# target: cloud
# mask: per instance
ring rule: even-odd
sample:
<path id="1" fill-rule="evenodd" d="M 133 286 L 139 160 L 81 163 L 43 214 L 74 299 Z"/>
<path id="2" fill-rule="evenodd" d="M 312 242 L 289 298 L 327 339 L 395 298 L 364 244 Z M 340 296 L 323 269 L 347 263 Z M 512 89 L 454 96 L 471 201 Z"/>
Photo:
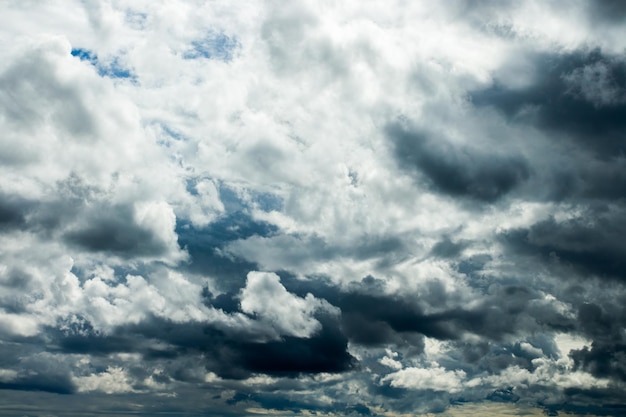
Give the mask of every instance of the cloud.
<path id="1" fill-rule="evenodd" d="M 587 6 L 592 17 L 598 19 L 598 21 L 612 24 L 619 23 L 621 18 L 623 18 L 626 14 L 626 8 L 623 3 L 617 0 L 602 0 L 598 1 L 589 1 Z"/>
<path id="2" fill-rule="evenodd" d="M 381 382 L 385 383 L 387 382 L 393 387 L 401 387 L 405 388 L 426 390 L 443 391 L 454 393 L 460 390 L 462 380 L 466 377 L 465 372 L 461 371 L 447 371 L 441 367 L 437 368 L 426 369 L 414 368 L 406 368 L 385 376 Z"/>
<path id="3" fill-rule="evenodd" d="M 609 209 L 596 212 L 591 210 L 587 216 L 578 216 L 561 221 L 551 218 L 538 222 L 526 229 L 505 231 L 502 235 L 503 240 L 514 250 L 522 254 L 541 257 L 548 262 L 552 261 L 567 266 L 571 266 L 583 273 L 588 273 L 607 278 L 622 279 L 626 271 L 622 260 L 624 256 L 620 239 L 623 222 L 621 212 Z"/>
<path id="4" fill-rule="evenodd" d="M 74 382 L 78 388 L 79 392 L 101 391 L 107 394 L 132 392 L 133 390 L 123 369 L 115 367 L 108 367 L 104 372 L 87 376 L 77 377 L 74 378 Z"/>
<path id="5" fill-rule="evenodd" d="M 588 51 L 582 50 L 559 54 L 539 54 L 530 58 L 531 69 L 533 76 L 528 87 L 512 88 L 497 83 L 487 88 L 470 93 L 471 102 L 478 106 L 491 106 L 503 113 L 509 120 L 532 124 L 555 133 L 554 137 L 558 139 L 560 132 L 577 145 L 588 148 L 603 157 L 618 154 L 623 150 L 622 134 L 626 126 L 621 115 L 626 107 L 624 99 L 626 77 L 624 62 L 620 57 L 604 53 L 600 49 Z"/>
<path id="6" fill-rule="evenodd" d="M 217 59 L 225 61 L 229 61 L 233 59 L 233 54 L 239 45 L 239 43 L 236 38 L 227 36 L 226 34 L 220 33 L 209 33 L 202 39 L 192 41 L 190 50 L 187 51 L 184 55 L 184 59 L 196 59 L 200 58 L 213 59 Z"/>
<path id="7" fill-rule="evenodd" d="M 456 146 L 442 138 L 434 138 L 424 132 L 409 130 L 400 125 L 391 125 L 387 130 L 394 148 L 395 155 L 400 165 L 406 169 L 415 170 L 425 175 L 432 187 L 436 190 L 451 196 L 466 197 L 486 202 L 493 202 L 507 194 L 529 177 L 529 168 L 523 158 L 509 155 L 488 154 L 468 146 Z"/>
<path id="8" fill-rule="evenodd" d="M 301 3 L 201 1 L 52 1 L 8 2 L 0 15 L 0 56 L 0 390 L 0 414 L 161 414 L 234 416 L 251 414 L 384 415 L 457 414 L 466 412 L 623 415 L 625 383 L 624 193 L 626 189 L 624 146 L 626 93 L 622 7 L 611 1 L 576 1 L 564 8 L 560 1 L 384 2 Z"/>
<path id="9" fill-rule="evenodd" d="M 73 226 L 63 235 L 68 243 L 80 246 L 87 250 L 97 252 L 106 252 L 123 257 L 147 256 L 160 257 L 171 253 L 180 259 L 184 259 L 184 254 L 180 253 L 177 244 L 177 237 L 174 232 L 175 222 L 175 216 L 172 209 L 167 203 L 161 202 L 139 203 L 133 206 L 99 207 L 102 213 L 93 213 L 87 217 L 85 226 Z"/>
<path id="10" fill-rule="evenodd" d="M 304 299 L 289 293 L 281 284 L 279 276 L 273 273 L 253 272 L 248 273 L 246 284 L 241 293 L 241 308 L 243 312 L 257 316 L 260 320 L 268 322 L 279 334 L 300 337 L 309 337 L 321 329 L 321 324 L 313 316 L 316 310 L 324 309 L 332 312 L 332 307 L 308 293 Z"/>
<path id="11" fill-rule="evenodd" d="M 131 79 L 135 78 L 129 69 L 123 67 L 120 63 L 118 58 L 113 59 L 111 63 L 107 64 L 103 64 L 99 61 L 97 56 L 88 50 L 79 49 L 71 49 L 71 55 L 77 57 L 81 60 L 89 62 L 97 68 L 99 75 L 119 79 Z"/>

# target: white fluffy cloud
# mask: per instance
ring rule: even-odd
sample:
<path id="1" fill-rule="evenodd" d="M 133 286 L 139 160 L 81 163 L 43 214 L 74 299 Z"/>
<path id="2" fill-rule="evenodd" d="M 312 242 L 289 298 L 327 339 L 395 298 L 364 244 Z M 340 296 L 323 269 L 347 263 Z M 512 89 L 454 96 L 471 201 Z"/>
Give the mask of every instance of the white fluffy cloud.
<path id="1" fill-rule="evenodd" d="M 107 394 L 124 393 L 132 392 L 134 391 L 130 383 L 130 380 L 123 368 L 109 367 L 103 372 L 87 376 L 77 377 L 74 378 L 74 382 L 78 387 L 79 392 L 83 392 L 100 391 Z"/>
<path id="2" fill-rule="evenodd" d="M 454 393 L 461 390 L 466 374 L 463 370 L 448 371 L 441 367 L 423 368 L 406 368 L 390 374 L 381 379 L 382 383 L 388 382 L 391 386 L 396 387 L 425 390 L 444 391 Z"/>
<path id="3" fill-rule="evenodd" d="M 240 298 L 242 311 L 251 314 L 257 315 L 260 320 L 267 323 L 273 327 L 279 335 L 284 335 L 300 337 L 310 337 L 321 329 L 321 323 L 313 316 L 318 310 L 335 311 L 330 305 L 322 300 L 317 299 L 310 293 L 303 298 L 290 293 L 285 288 L 280 282 L 279 276 L 274 273 L 251 271 L 247 276 L 246 286 L 241 292 Z"/>

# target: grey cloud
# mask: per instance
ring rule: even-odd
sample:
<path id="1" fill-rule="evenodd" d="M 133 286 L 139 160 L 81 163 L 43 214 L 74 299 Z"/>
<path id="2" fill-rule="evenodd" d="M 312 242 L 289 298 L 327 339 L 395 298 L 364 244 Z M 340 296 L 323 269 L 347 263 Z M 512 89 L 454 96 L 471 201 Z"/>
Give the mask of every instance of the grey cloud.
<path id="1" fill-rule="evenodd" d="M 600 378 L 612 378 L 623 382 L 626 381 L 626 343 L 611 344 L 594 342 L 591 347 L 584 347 L 583 349 L 571 351 L 570 355 L 576 364 L 577 368 L 582 369 Z"/>
<path id="2" fill-rule="evenodd" d="M 612 305 L 608 303 L 603 306 L 592 303 L 584 303 L 578 306 L 577 320 L 580 332 L 593 340 L 591 347 L 586 346 L 581 349 L 572 350 L 569 355 L 574 361 L 577 368 L 584 370 L 598 377 L 626 381 L 626 339 L 623 334 L 623 328 L 626 323 L 626 311 L 623 305 Z"/>
<path id="3" fill-rule="evenodd" d="M 4 168 L 0 199 L 0 414 L 156 415 L 160 414 L 238 416 L 264 408 L 266 412 L 361 415 L 439 412 L 462 403 L 532 404 L 552 415 L 561 412 L 625 415 L 626 352 L 625 227 L 626 62 L 606 51 L 624 44 L 616 34 L 624 9 L 618 1 L 580 1 L 561 14 L 558 0 L 545 3 L 479 0 L 427 7 L 419 2 L 324 5 L 261 3 L 242 8 L 207 3 L 200 9 L 155 2 L 125 6 L 88 0 L 78 12 L 36 2 L 13 2 L 0 17 L 2 33 L 17 42 L 0 51 L 0 123 L 7 139 L 0 160 Z M 596 39 L 606 32 L 605 50 L 549 51 L 556 44 Z M 451 381 L 390 386 L 400 370 Z M 245 284 L 251 270 L 281 277 L 269 292 Z M 38 31 L 65 32 L 85 45 L 71 51 L 69 41 L 32 39 Z M 579 22 L 580 32 L 557 38 L 541 19 L 570 27 Z M 129 393 L 106 394 L 108 380 Z M 484 85 L 495 65 L 509 59 L 493 72 L 494 84 Z M 564 366 L 568 348 L 574 369 Z"/>
<path id="4" fill-rule="evenodd" d="M 531 61 L 535 71 L 533 80 L 529 86 L 513 88 L 498 82 L 488 88 L 471 92 L 470 97 L 472 103 L 477 106 L 491 106 L 499 110 L 511 121 L 533 124 L 552 133 L 555 140 L 559 138 L 558 133 L 562 133 L 573 140 L 577 145 L 595 152 L 600 157 L 606 158 L 625 152 L 624 132 L 626 128 L 626 62 L 621 58 L 605 54 L 600 50 L 586 51 L 582 50 L 570 53 L 538 55 L 532 56 Z"/>
<path id="5" fill-rule="evenodd" d="M 24 226 L 26 222 L 26 216 L 30 208 L 31 204 L 18 198 L 12 196 L 0 195 L 0 231 L 5 230 L 18 229 Z"/>
<path id="6" fill-rule="evenodd" d="M 35 372 L 29 374 L 17 377 L 15 380 L 8 382 L 0 382 L 0 390 L 12 390 L 35 391 L 42 391 L 59 394 L 71 394 L 76 392 L 76 388 L 67 374 L 44 374 Z"/>
<path id="7" fill-rule="evenodd" d="M 626 4 L 620 0 L 588 0 L 587 5 L 589 12 L 593 18 L 598 20 L 600 24 L 605 23 L 619 24 L 623 22 L 626 17 Z"/>
<path id="8" fill-rule="evenodd" d="M 448 236 L 444 236 L 441 240 L 434 245 L 431 250 L 431 254 L 438 257 L 447 258 L 456 258 L 470 243 L 467 241 L 463 240 L 456 242 L 452 241 Z"/>
<path id="9" fill-rule="evenodd" d="M 356 239 L 354 244 L 347 245 L 342 243 L 336 243 L 316 234 L 277 234 L 268 236 L 256 235 L 234 241 L 225 246 L 227 253 L 257 264 L 268 270 L 302 270 L 308 263 L 333 260 L 343 258 L 361 260 L 376 260 L 377 267 L 383 269 L 404 259 L 409 255 L 408 247 L 404 240 L 404 236 L 363 235 Z"/>
<path id="10" fill-rule="evenodd" d="M 620 206 L 616 208 L 601 210 L 588 210 L 585 216 L 579 216 L 566 220 L 558 221 L 553 218 L 538 222 L 528 228 L 516 229 L 503 232 L 500 237 L 508 247 L 517 253 L 538 257 L 545 262 L 552 262 L 556 261 L 566 266 L 571 266 L 583 274 L 590 273 L 597 276 L 621 280 L 626 279 L 626 253 L 622 244 L 624 231 L 625 219 Z"/>
<path id="11" fill-rule="evenodd" d="M 200 323 L 176 323 L 163 319 L 154 317 L 134 325 L 118 326 L 112 334 L 97 334 L 83 331 L 69 333 L 65 331 L 50 330 L 48 334 L 55 339 L 54 352 L 78 353 L 94 355 L 105 355 L 113 353 L 140 353 L 147 361 L 166 359 L 171 360 L 187 357 L 197 357 L 205 367 L 206 372 L 211 371 L 223 377 L 239 379 L 248 377 L 253 373 L 260 373 L 293 377 L 302 374 L 326 372 L 337 373 L 352 369 L 357 362 L 347 351 L 347 340 L 332 317 L 319 313 L 316 317 L 322 325 L 321 329 L 311 337 L 305 338 L 287 336 L 277 341 L 255 341 L 252 335 Z M 198 376 L 187 376 L 183 367 L 173 371 L 171 377 L 184 380 Z"/>
<path id="12" fill-rule="evenodd" d="M 0 231 L 6 232 L 20 231 L 33 233 L 45 240 L 54 239 L 61 235 L 63 241 L 71 245 L 93 252 L 105 252 L 128 258 L 139 256 L 159 256 L 167 254 L 171 249 L 171 242 L 165 241 L 153 224 L 139 224 L 136 217 L 136 208 L 129 204 L 111 204 L 103 191 L 85 184 L 79 177 L 74 174 L 56 184 L 54 195 L 36 200 L 24 198 L 18 195 L 0 195 Z"/>
<path id="13" fill-rule="evenodd" d="M 595 205 L 600 201 L 610 202 L 619 200 L 626 192 L 626 164 L 620 157 L 609 160 L 594 159 L 585 152 L 581 152 L 573 157 L 562 155 L 555 155 L 549 166 L 544 171 L 543 177 L 539 177 L 533 190 L 535 199 L 560 202 L 567 201 L 578 204 Z"/>
<path id="14" fill-rule="evenodd" d="M 341 310 L 342 326 L 347 337 L 354 342 L 369 346 L 393 345 L 410 349 L 414 353 L 420 353 L 423 348 L 423 336 L 444 340 L 455 341 L 470 333 L 492 341 L 502 340 L 507 336 L 529 332 L 552 330 L 564 331 L 573 329 L 576 325 L 552 305 L 539 303 L 540 296 L 535 290 L 520 283 L 505 285 L 491 282 L 484 294 L 471 309 L 464 309 L 453 305 L 447 297 L 445 289 L 434 284 L 424 290 L 420 296 L 386 295 L 375 285 L 375 279 L 368 277 L 358 284 L 353 283 L 348 289 L 341 289 L 319 280 L 307 282 L 292 280 L 287 275 L 282 278 L 285 287 L 296 294 L 302 295 L 310 292 L 319 298 L 323 298 Z M 425 313 L 425 308 L 436 309 L 437 313 Z"/>
<path id="15" fill-rule="evenodd" d="M 571 414 L 575 414 L 622 417 L 626 415 L 626 408 L 623 402 L 623 390 L 617 387 L 610 387 L 608 388 L 594 388 L 590 389 L 578 388 L 569 388 L 563 391 L 568 401 L 558 404 L 551 404 L 544 401 L 546 411 L 555 416 L 561 411 Z"/>
<path id="16" fill-rule="evenodd" d="M 494 202 L 512 191 L 526 180 L 530 174 L 528 163 L 520 156 L 500 154 L 496 152 L 491 153 L 465 145 L 455 145 L 445 139 L 421 130 L 407 128 L 399 124 L 393 124 L 387 127 L 386 132 L 392 143 L 394 155 L 401 167 L 409 171 L 423 174 L 435 190 L 454 197 L 465 197 L 484 202 Z"/>
<path id="17" fill-rule="evenodd" d="M 38 126 L 50 121 L 62 128 L 63 133 L 74 139 L 81 137 L 94 135 L 97 129 L 96 124 L 88 105 L 80 91 L 79 86 L 64 80 L 58 76 L 58 69 L 55 61 L 52 57 L 55 52 L 39 50 L 32 50 L 25 53 L 0 75 L 0 108 L 9 121 L 27 132 L 33 130 L 34 126 Z"/>
<path id="18" fill-rule="evenodd" d="M 154 229 L 147 225 L 139 225 L 135 222 L 133 207 L 120 205 L 109 207 L 99 207 L 98 211 L 90 215 L 85 225 L 65 233 L 63 238 L 69 243 L 81 247 L 89 251 L 100 252 L 106 252 L 126 258 L 138 256 L 160 256 L 166 254 L 169 249 L 169 245 L 156 235 Z"/>
<path id="19" fill-rule="evenodd" d="M 5 369 L 11 369 L 16 371 L 14 376 L 7 378 L 4 374 L 0 381 L 0 390 L 35 391 L 39 391 L 60 394 L 72 394 L 76 392 L 76 387 L 72 380 L 67 358 L 55 356 L 41 351 L 41 338 L 27 338 L 29 339 L 15 340 L 4 343 L 0 349 L 3 358 L 0 362 L 0 366 Z"/>

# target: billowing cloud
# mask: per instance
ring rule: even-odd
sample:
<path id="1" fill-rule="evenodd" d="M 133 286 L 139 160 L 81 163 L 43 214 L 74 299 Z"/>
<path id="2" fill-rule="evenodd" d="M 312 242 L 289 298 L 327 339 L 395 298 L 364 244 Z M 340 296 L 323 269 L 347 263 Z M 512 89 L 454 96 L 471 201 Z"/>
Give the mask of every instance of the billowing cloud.
<path id="1" fill-rule="evenodd" d="M 508 193 L 529 176 L 529 169 L 527 163 L 520 157 L 513 155 L 502 155 L 495 152 L 489 153 L 463 145 L 455 145 L 442 138 L 430 138 L 428 134 L 418 131 L 412 132 L 401 126 L 393 125 L 388 128 L 396 156 L 403 167 L 416 170 L 425 175 L 431 185 L 437 190 L 456 197 L 468 197 L 484 201 L 494 201 Z"/>
<path id="2" fill-rule="evenodd" d="M 248 273 L 246 284 L 241 293 L 241 308 L 243 312 L 257 316 L 261 321 L 265 321 L 273 327 L 280 334 L 302 337 L 309 337 L 321 329 L 321 324 L 312 316 L 316 310 L 324 308 L 332 311 L 332 307 L 308 293 L 304 299 L 289 293 L 281 284 L 279 276 L 273 273 L 253 272 Z"/>
<path id="3" fill-rule="evenodd" d="M 624 7 L 619 1 L 524 1 L 319 3 L 195 1 L 53 1 L 4 3 L 0 10 L 0 168 L 0 393 L 0 414 L 249 415 L 253 414 L 346 416 L 538 414 L 625 415 L 626 369 L 626 254 L 623 243 L 626 207 L 626 79 Z"/>

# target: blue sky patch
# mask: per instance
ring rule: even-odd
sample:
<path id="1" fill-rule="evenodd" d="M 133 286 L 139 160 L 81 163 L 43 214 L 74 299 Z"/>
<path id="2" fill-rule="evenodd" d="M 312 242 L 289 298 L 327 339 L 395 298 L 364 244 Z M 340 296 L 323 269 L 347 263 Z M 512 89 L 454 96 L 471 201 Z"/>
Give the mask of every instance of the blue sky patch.
<path id="1" fill-rule="evenodd" d="M 197 59 L 201 58 L 208 59 L 214 59 L 228 62 L 232 60 L 235 50 L 239 48 L 240 44 L 236 37 L 231 37 L 220 32 L 210 32 L 203 38 L 195 40 L 191 42 L 191 48 L 186 51 L 183 56 L 184 59 Z"/>
<path id="2" fill-rule="evenodd" d="M 99 60 L 97 54 L 90 50 L 78 48 L 73 48 L 71 51 L 71 55 L 78 58 L 82 61 L 87 61 L 96 68 L 100 76 L 116 79 L 128 79 L 132 81 L 136 81 L 136 75 L 132 73 L 129 69 L 123 66 L 120 62 L 119 57 L 115 57 L 112 61 L 105 63 Z"/>

